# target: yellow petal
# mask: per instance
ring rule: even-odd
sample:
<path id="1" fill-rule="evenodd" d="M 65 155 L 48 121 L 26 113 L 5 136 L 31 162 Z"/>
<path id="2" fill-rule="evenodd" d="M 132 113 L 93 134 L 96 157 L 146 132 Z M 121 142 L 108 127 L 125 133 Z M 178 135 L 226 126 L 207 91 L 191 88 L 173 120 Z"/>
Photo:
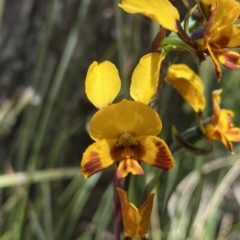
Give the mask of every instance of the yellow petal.
<path id="1" fill-rule="evenodd" d="M 215 35 L 210 41 L 210 43 L 215 44 L 215 45 L 220 47 L 221 48 L 236 48 L 240 46 L 240 24 L 236 25 L 232 25 L 230 24 L 220 29 L 218 33 L 217 31 L 216 37 Z"/>
<path id="2" fill-rule="evenodd" d="M 87 75 L 85 82 L 85 89 L 88 99 L 98 108 L 102 108 L 112 103 L 112 102 L 119 92 L 120 91 L 121 83 L 119 76 L 118 71 L 114 64 L 108 61 L 98 64 L 97 62 L 93 62 L 90 66 L 88 70 Z"/>
<path id="3" fill-rule="evenodd" d="M 119 194 L 121 205 L 122 216 L 123 220 L 124 230 L 124 236 L 127 237 L 132 237 L 137 236 L 139 224 L 142 218 L 138 210 L 133 204 L 128 201 L 127 194 L 126 192 L 119 188 L 117 188 L 117 190 Z"/>
<path id="4" fill-rule="evenodd" d="M 145 238 L 148 231 L 148 228 L 150 220 L 152 209 L 154 196 L 155 194 L 153 193 L 151 194 L 150 194 L 143 204 L 139 207 L 139 211 L 142 217 L 141 221 L 139 225 L 140 225 L 138 233 L 138 237 L 142 239 L 144 239 Z"/>
<path id="5" fill-rule="evenodd" d="M 212 93 L 212 99 L 214 102 L 215 100 L 217 104 L 220 105 L 221 101 L 221 97 L 220 96 L 222 92 L 222 89 L 217 89 L 219 90 L 214 90 Z"/>
<path id="6" fill-rule="evenodd" d="M 226 138 L 231 142 L 240 142 L 240 128 L 234 127 L 232 128 L 230 128 L 225 134 Z"/>
<path id="7" fill-rule="evenodd" d="M 231 142 L 240 142 L 240 128 L 236 128 L 232 122 L 232 118 L 234 114 L 231 110 L 225 109 L 221 109 L 217 124 L 214 122 L 214 118 L 212 116 L 212 122 L 211 122 L 205 126 L 205 134 L 207 138 L 215 140 L 221 141 L 230 152 L 233 153 L 233 148 Z"/>
<path id="8" fill-rule="evenodd" d="M 228 37 L 229 41 L 227 42 L 226 47 L 231 48 L 233 48 L 240 47 L 240 24 L 236 25 L 234 25 L 226 26 L 228 27 L 223 30 L 222 29 L 220 33 L 223 37 L 224 36 Z M 225 29 L 228 32 L 224 32 Z"/>
<path id="9" fill-rule="evenodd" d="M 233 149 L 232 143 L 231 143 L 227 137 L 223 134 L 221 134 L 221 139 L 220 140 L 229 151 L 233 154 L 234 154 Z"/>
<path id="10" fill-rule="evenodd" d="M 127 237 L 134 237 L 134 236 L 138 237 L 142 239 L 145 239 L 148 229 L 153 203 L 154 196 L 155 194 L 154 193 L 150 194 L 146 200 L 144 202 L 138 209 L 131 203 L 129 201 L 127 197 L 127 192 L 119 188 L 117 188 L 117 190 L 119 194 L 123 219 L 124 231 L 124 236 Z"/>
<path id="11" fill-rule="evenodd" d="M 205 136 L 210 139 L 213 140 L 217 140 L 223 143 L 227 149 L 231 152 L 232 152 L 232 145 L 230 141 L 226 138 L 222 132 L 215 128 L 212 124 L 209 124 L 205 126 Z"/>
<path id="12" fill-rule="evenodd" d="M 112 164 L 114 163 L 114 161 L 111 157 L 110 153 L 111 149 L 115 146 L 115 141 L 111 140 L 101 140 L 103 141 L 96 142 L 89 146 L 83 154 L 83 156 L 81 164 L 82 172 L 85 178 L 88 178 L 94 174 L 106 168 Z"/>
<path id="13" fill-rule="evenodd" d="M 118 6 L 122 8 L 125 11 L 132 14 L 136 13 L 140 13 L 156 21 L 165 28 L 174 32 L 177 32 L 177 28 L 176 23 L 180 19 L 179 14 L 176 8 L 171 4 L 169 0 L 122 0 L 122 4 L 118 4 Z"/>
<path id="14" fill-rule="evenodd" d="M 161 121 L 157 113 L 153 109 L 146 105 L 140 102 L 135 102 L 127 100 L 123 100 L 119 103 L 113 104 L 109 106 L 98 111 L 92 118 L 90 124 L 90 135 L 94 140 L 109 139 L 117 139 L 126 132 L 131 134 L 135 137 L 143 135 L 157 135 L 161 131 L 162 125 Z"/>
<path id="15" fill-rule="evenodd" d="M 206 126 L 206 134 L 205 132 L 206 137 L 213 140 L 217 140 L 223 143 L 226 148 L 232 153 L 233 153 L 233 148 L 231 143 L 227 138 L 222 132 L 218 130 L 213 128 L 211 130 L 211 125 L 207 125 L 209 126 Z"/>
<path id="16" fill-rule="evenodd" d="M 134 175 L 141 175 L 145 173 L 139 164 L 137 160 L 131 159 L 127 159 L 125 160 L 121 160 L 119 163 L 119 165 L 116 173 L 117 179 L 126 177 L 128 173 L 132 173 Z"/>
<path id="17" fill-rule="evenodd" d="M 234 0 L 218 0 L 216 6 L 213 7 L 213 8 L 217 7 L 216 8 L 216 12 L 215 11 L 215 9 L 213 9 L 214 12 L 213 12 L 212 27 L 211 26 L 212 31 L 216 29 L 216 28 L 223 27 L 227 25 L 230 25 L 236 21 L 240 14 L 240 6 L 238 2 Z"/>
<path id="18" fill-rule="evenodd" d="M 227 131 L 232 127 L 233 127 L 232 119 L 234 115 L 233 111 L 226 109 L 221 109 L 218 125 L 218 128 L 220 131 L 225 133 Z"/>
<path id="19" fill-rule="evenodd" d="M 204 109 L 205 105 L 205 99 L 203 93 L 203 85 L 199 76 L 190 69 L 187 65 L 183 64 L 174 64 L 169 67 L 168 73 L 165 79 L 166 83 L 167 82 L 175 88 L 182 96 L 193 108 L 196 112 L 197 112 Z"/>
<path id="20" fill-rule="evenodd" d="M 174 165 L 174 160 L 172 155 L 168 147 L 165 142 L 157 137 L 153 136 L 143 136 L 138 138 L 138 148 L 142 150 L 141 151 L 139 160 L 143 161 L 153 166 L 167 170 L 171 169 Z"/>
<path id="21" fill-rule="evenodd" d="M 132 80 L 130 88 L 130 94 L 131 96 L 135 101 L 139 101 L 143 103 L 148 104 L 152 101 L 155 95 L 158 88 L 160 70 L 160 66 L 162 61 L 164 57 L 158 53 L 150 53 L 150 54 L 143 56 L 134 71 L 132 76 Z"/>
<path id="22" fill-rule="evenodd" d="M 222 91 L 221 88 L 220 90 L 216 90 L 212 92 L 212 96 L 213 108 L 213 114 L 211 118 L 211 123 L 212 121 L 213 126 L 215 126 L 219 123 L 219 119 L 221 114 L 221 110 L 219 105 L 221 101 L 221 99 L 220 95 Z"/>
<path id="23" fill-rule="evenodd" d="M 204 133 L 207 138 L 211 139 L 218 140 L 220 141 L 221 139 L 221 135 L 215 126 L 211 123 L 208 124 L 204 127 L 205 133 Z"/>
<path id="24" fill-rule="evenodd" d="M 223 28 L 229 25 L 232 25 L 237 19 L 240 14 L 240 7 L 239 3 L 234 0 L 219 0 L 214 3 L 212 1 L 211 8 L 211 15 L 210 15 L 205 27 L 205 37 L 203 38 L 207 38 L 207 34 L 210 38 L 213 36 Z"/>

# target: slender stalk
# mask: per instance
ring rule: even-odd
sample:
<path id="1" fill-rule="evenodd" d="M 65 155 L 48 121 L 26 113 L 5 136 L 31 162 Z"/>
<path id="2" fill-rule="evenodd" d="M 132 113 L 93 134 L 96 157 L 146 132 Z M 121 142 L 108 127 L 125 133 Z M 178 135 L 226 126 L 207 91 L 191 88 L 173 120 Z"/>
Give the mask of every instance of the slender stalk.
<path id="1" fill-rule="evenodd" d="M 130 184 L 131 176 L 133 175 L 129 174 L 125 177 L 124 181 L 123 188 L 126 192 L 128 192 Z"/>
<path id="2" fill-rule="evenodd" d="M 114 239 L 116 240 L 120 240 L 120 233 L 121 229 L 120 228 L 121 216 L 121 212 L 120 201 L 119 196 L 117 191 L 117 187 L 120 187 L 120 180 L 116 177 L 116 173 L 114 179 L 114 186 L 113 184 L 114 190 L 113 188 L 114 194 Z"/>

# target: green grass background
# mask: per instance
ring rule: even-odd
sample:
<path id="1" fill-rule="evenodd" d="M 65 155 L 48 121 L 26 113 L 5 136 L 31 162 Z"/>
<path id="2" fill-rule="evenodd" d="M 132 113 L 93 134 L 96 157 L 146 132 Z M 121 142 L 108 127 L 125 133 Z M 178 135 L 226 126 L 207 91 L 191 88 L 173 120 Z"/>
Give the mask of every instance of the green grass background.
<path id="1" fill-rule="evenodd" d="M 132 71 L 142 55 L 147 52 L 158 26 L 142 16 L 125 14 L 117 5 L 119 0 L 51 0 L 47 1 L 37 0 L 0 0 L 0 122 L 0 240 L 50 240 L 69 239 L 86 240 L 113 239 L 113 186 L 114 166 L 86 180 L 83 177 L 79 166 L 83 151 L 92 142 L 86 130 L 89 120 L 96 110 L 87 100 L 84 90 L 85 75 L 89 65 L 94 61 L 110 60 L 117 65 L 122 81 L 122 90 L 117 100 L 130 97 L 128 90 Z M 176 167 L 167 173 L 144 165 L 145 175 L 132 178 L 130 196 L 132 201 L 139 205 L 144 186 L 155 176 L 160 174 L 158 186 L 153 190 L 157 192 L 150 225 L 149 239 L 185 240 L 240 239 L 240 181 L 239 177 L 240 169 L 239 157 L 240 146 L 236 144 L 234 149 L 236 154 L 232 155 L 219 143 L 214 143 L 214 151 L 208 156 L 196 156 L 181 150 L 174 155 Z M 211 90 L 223 88 L 222 101 L 223 107 L 235 110 L 235 123 L 240 127 L 240 70 L 230 71 L 223 68 L 223 80 L 217 85 L 212 63 L 209 59 L 202 64 L 199 72 L 204 82 L 207 101 L 205 116 L 211 115 Z M 162 137 L 171 143 L 171 126 L 175 125 L 182 132 L 195 123 L 194 112 L 189 107 L 173 89 L 165 85 L 159 93 L 163 123 Z M 187 57 L 190 64 L 193 59 Z M 185 11 L 179 6 L 180 11 Z M 187 56 L 183 54 L 182 59 Z"/>

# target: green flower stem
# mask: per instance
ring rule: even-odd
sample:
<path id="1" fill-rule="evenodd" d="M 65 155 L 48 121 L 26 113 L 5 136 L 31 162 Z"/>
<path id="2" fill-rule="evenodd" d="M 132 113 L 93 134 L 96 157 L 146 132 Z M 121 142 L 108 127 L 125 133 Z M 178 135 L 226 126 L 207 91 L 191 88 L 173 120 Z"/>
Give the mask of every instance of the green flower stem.
<path id="1" fill-rule="evenodd" d="M 179 47 L 179 48 L 188 49 L 189 47 L 182 41 L 181 41 L 177 35 L 173 35 L 175 36 L 168 37 L 163 39 L 162 40 L 160 44 L 160 48 L 169 47 L 173 48 L 172 47 L 172 46 Z"/>
<path id="2" fill-rule="evenodd" d="M 201 113 L 200 113 L 196 115 L 197 123 L 197 125 L 190 128 L 185 131 L 180 135 L 183 140 L 187 143 L 193 144 L 197 142 L 199 140 L 203 138 L 204 134 L 204 126 L 209 123 L 210 119 L 211 118 L 205 118 L 203 121 Z M 181 145 L 175 140 L 173 140 L 173 141 L 169 148 L 172 153 L 174 153 L 181 149 L 182 149 L 182 145 Z M 200 152 L 201 154 L 201 151 Z M 207 151 L 206 152 L 207 154 Z"/>
<path id="3" fill-rule="evenodd" d="M 198 126 L 194 126 L 194 127 L 188 129 L 181 134 L 181 136 L 185 141 L 190 143 L 194 143 L 201 139 L 203 136 L 201 131 Z M 174 153 L 181 149 L 182 149 L 182 147 L 178 142 L 174 140 L 170 146 L 170 148 L 169 146 L 171 152 Z"/>

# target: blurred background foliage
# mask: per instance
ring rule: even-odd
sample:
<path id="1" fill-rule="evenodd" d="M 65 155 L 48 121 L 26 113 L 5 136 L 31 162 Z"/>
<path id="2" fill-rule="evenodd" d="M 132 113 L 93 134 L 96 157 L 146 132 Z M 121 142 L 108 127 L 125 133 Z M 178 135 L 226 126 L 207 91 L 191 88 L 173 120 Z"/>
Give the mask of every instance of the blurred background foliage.
<path id="1" fill-rule="evenodd" d="M 117 7 L 118 0 L 16 0 L 0 0 L 0 169 L 0 240 L 46 240 L 73 239 L 84 240 L 113 239 L 113 217 L 112 182 L 114 174 L 114 166 L 86 180 L 81 175 L 79 164 L 83 152 L 92 141 L 86 130 L 89 119 L 96 110 L 87 99 L 84 90 L 85 75 L 89 65 L 94 61 L 110 60 L 116 64 L 119 70 L 123 87 L 119 97 L 129 97 L 128 89 L 132 71 L 142 55 L 147 53 L 151 42 L 159 27 L 154 24 L 148 19 L 138 15 L 127 14 Z M 196 156 L 183 150 L 174 154 L 176 165 L 174 169 L 168 172 L 161 172 L 149 166 L 144 166 L 146 175 L 132 178 L 130 196 L 132 201 L 139 205 L 144 186 L 156 174 L 160 175 L 151 222 L 149 239 L 162 239 L 177 240 L 192 239 L 207 240 L 240 239 L 240 166 L 239 161 L 240 145 L 235 145 L 235 155 L 231 155 L 221 144 L 216 142 L 212 153 L 207 156 Z M 240 96 L 238 90 L 240 86 L 240 71 L 231 71 L 224 69 L 223 80 L 217 85 L 212 63 L 209 59 L 202 64 L 199 72 L 204 82 L 207 101 L 205 116 L 211 115 L 211 90 L 223 88 L 223 106 L 235 111 L 235 123 L 240 127 Z M 163 120 L 162 137 L 171 143 L 171 128 L 173 124 L 182 132 L 195 124 L 194 112 L 170 86 L 164 85 L 159 91 L 157 103 Z M 187 52 L 175 52 L 167 62 L 186 62 L 198 72 L 198 68 Z M 186 12 L 184 6 L 180 1 L 174 1 L 183 17 Z"/>

